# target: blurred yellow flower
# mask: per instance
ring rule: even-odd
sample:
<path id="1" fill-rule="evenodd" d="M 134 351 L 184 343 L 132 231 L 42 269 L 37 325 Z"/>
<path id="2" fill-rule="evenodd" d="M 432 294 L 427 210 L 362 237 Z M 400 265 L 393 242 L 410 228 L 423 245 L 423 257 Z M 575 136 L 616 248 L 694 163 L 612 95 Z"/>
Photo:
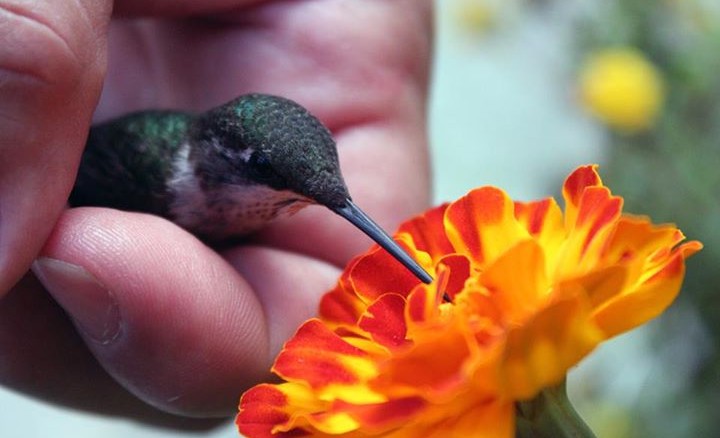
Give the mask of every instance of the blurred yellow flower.
<path id="1" fill-rule="evenodd" d="M 453 10 L 455 18 L 459 25 L 466 30 L 479 33 L 482 33 L 490 29 L 494 24 L 497 12 L 495 4 L 489 4 L 487 0 L 456 0 Z"/>
<path id="2" fill-rule="evenodd" d="M 272 369 L 285 383 L 257 385 L 242 396 L 237 422 L 240 432 L 248 437 L 342 436 L 347 437 L 510 437 L 514 434 L 515 402 L 531 399 L 545 388 L 559 384 L 571 368 L 602 341 L 633 328 L 658 315 L 675 299 L 684 277 L 685 259 L 702 247 L 698 241 L 683 243 L 683 234 L 671 225 L 653 225 L 647 218 L 622 215 L 622 200 L 603 185 L 594 166 L 580 167 L 563 184 L 564 212 L 552 198 L 531 202 L 513 202 L 504 191 L 494 187 L 477 188 L 456 201 L 435 208 L 403 224 L 395 237 L 436 279 L 426 286 L 377 247 L 351 261 L 336 287 L 322 298 L 319 318 L 304 323 L 278 356 Z"/>
<path id="3" fill-rule="evenodd" d="M 590 112 L 608 125 L 621 131 L 634 132 L 645 130 L 651 126 L 661 107 L 664 99 L 664 88 L 661 76 L 656 67 L 639 51 L 625 47 L 605 49 L 590 55 L 583 67 L 580 76 L 580 86 L 583 103 Z"/>

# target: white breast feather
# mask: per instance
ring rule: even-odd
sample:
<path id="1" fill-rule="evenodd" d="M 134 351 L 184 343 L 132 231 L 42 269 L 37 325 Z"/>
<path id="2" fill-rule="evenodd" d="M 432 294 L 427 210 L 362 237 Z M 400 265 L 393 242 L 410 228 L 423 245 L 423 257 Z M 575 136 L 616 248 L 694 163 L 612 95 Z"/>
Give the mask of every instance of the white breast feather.
<path id="1" fill-rule="evenodd" d="M 177 224 L 195 233 L 217 239 L 225 237 L 246 234 L 262 227 L 277 216 L 292 214 L 310 203 L 310 200 L 290 191 L 278 191 L 262 185 L 244 186 L 223 186 L 221 192 L 205 193 L 200 186 L 194 170 L 194 165 L 189 158 L 190 145 L 184 143 L 181 147 L 174 165 L 174 173 L 168 184 L 174 195 L 174 199 L 170 206 L 170 211 Z M 282 203 L 291 199 L 299 200 L 278 208 L 275 204 Z"/>

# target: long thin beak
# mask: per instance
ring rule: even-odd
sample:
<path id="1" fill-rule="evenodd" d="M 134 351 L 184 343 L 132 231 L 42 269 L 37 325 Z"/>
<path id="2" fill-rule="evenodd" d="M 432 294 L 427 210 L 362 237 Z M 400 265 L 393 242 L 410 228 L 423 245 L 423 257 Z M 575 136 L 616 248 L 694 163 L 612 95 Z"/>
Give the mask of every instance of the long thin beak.
<path id="1" fill-rule="evenodd" d="M 428 284 L 432 282 L 433 278 L 406 252 L 378 225 L 365 213 L 351 201 L 348 199 L 342 207 L 332 209 L 338 214 L 350 222 L 366 234 L 395 258 L 424 283 Z"/>

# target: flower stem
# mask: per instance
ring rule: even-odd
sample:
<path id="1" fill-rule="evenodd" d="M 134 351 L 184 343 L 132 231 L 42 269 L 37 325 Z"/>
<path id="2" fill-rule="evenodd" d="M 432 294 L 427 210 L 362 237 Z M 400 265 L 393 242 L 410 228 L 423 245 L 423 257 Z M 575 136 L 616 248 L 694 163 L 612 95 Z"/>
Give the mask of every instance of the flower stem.
<path id="1" fill-rule="evenodd" d="M 567 397 L 565 380 L 561 384 L 544 390 L 531 400 L 516 403 L 516 436 L 523 438 L 595 438 L 595 435 L 575 410 Z"/>

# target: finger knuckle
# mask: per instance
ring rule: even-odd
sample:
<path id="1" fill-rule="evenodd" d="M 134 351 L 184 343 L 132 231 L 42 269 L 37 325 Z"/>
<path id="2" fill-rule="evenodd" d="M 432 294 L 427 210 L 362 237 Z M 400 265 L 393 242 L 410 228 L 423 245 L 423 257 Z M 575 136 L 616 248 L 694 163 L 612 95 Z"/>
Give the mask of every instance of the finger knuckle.
<path id="1" fill-rule="evenodd" d="M 33 80 L 48 84 L 67 84 L 78 79 L 87 63 L 86 55 L 82 47 L 78 47 L 79 38 L 69 38 L 77 31 L 83 32 L 83 28 L 73 28 L 77 23 L 64 22 L 61 15 L 53 16 L 52 11 L 38 10 L 36 2 L 24 2 L 20 3 L 0 1 L 0 38 L 3 42 L 0 46 L 0 71 L 10 75 Z"/>

